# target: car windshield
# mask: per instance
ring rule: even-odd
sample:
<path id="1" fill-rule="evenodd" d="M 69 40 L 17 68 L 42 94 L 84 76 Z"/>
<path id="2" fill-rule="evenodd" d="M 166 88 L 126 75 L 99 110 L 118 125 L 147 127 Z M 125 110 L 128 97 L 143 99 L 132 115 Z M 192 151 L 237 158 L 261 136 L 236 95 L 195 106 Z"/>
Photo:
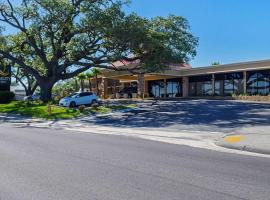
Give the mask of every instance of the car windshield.
<path id="1" fill-rule="evenodd" d="M 74 93 L 70 95 L 67 97 L 75 98 L 78 94 L 79 93 Z"/>

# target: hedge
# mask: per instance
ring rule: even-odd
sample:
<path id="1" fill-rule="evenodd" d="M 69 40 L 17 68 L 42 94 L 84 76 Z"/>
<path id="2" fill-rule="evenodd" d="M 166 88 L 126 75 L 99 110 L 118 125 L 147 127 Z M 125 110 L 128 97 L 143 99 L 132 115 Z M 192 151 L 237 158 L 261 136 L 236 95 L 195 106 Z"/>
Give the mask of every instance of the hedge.
<path id="1" fill-rule="evenodd" d="M 11 102 L 15 96 L 16 95 L 12 92 L 6 91 L 0 91 L 0 103 L 2 104 Z"/>

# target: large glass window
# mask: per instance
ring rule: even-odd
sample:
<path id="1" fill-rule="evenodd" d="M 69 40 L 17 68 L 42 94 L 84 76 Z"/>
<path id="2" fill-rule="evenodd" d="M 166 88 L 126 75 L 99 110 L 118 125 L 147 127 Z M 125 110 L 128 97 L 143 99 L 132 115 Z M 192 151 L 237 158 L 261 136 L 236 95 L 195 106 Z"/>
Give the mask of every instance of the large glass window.
<path id="1" fill-rule="evenodd" d="M 196 89 L 196 82 L 190 82 L 189 85 L 189 96 L 196 96 L 196 92 L 197 94 Z"/>
<path id="2" fill-rule="evenodd" d="M 156 80 L 154 81 L 150 81 L 148 82 L 149 92 L 149 96 L 152 97 L 159 98 L 164 96 L 164 80 Z"/>
<path id="3" fill-rule="evenodd" d="M 215 80 L 215 88 L 214 95 L 220 96 L 218 95 L 223 95 L 224 85 L 224 81 L 222 80 Z"/>
<path id="4" fill-rule="evenodd" d="M 166 97 L 181 97 L 182 95 L 182 79 L 180 78 L 177 78 L 173 79 L 167 79 L 166 82 Z M 153 80 L 155 81 L 150 81 L 148 82 L 149 96 L 151 97 L 160 98 L 165 96 L 164 94 L 165 90 L 164 85 L 164 80 Z"/>
<path id="5" fill-rule="evenodd" d="M 212 81 L 205 81 L 207 82 L 203 82 L 202 87 L 202 91 L 203 95 L 209 95 L 207 96 L 212 95 Z"/>
<path id="6" fill-rule="evenodd" d="M 233 80 L 224 80 L 224 95 L 229 95 L 234 93 L 234 84 Z"/>
<path id="7" fill-rule="evenodd" d="M 268 95 L 270 91 L 270 70 L 266 70 L 262 71 L 258 71 L 248 72 L 247 75 L 247 93 L 251 95 L 258 95 L 256 94 L 263 95 Z"/>
<path id="8" fill-rule="evenodd" d="M 166 90 L 167 88 L 167 97 L 181 97 L 182 95 L 182 79 L 178 78 L 180 79 L 167 79 L 166 83 L 167 87 Z"/>
<path id="9" fill-rule="evenodd" d="M 227 95 L 238 94 L 243 93 L 243 74 L 242 72 L 238 72 L 236 73 L 218 74 L 215 75 L 215 95 Z"/>
<path id="10" fill-rule="evenodd" d="M 212 75 L 205 75 L 203 76 L 198 76 L 190 77 L 189 80 L 189 95 L 192 96 L 207 96 L 212 95 Z"/>

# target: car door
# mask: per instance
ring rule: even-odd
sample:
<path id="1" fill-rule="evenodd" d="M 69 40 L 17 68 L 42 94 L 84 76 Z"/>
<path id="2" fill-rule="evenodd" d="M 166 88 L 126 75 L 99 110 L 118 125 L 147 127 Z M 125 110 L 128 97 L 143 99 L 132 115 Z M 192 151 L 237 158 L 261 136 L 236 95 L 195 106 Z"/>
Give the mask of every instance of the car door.
<path id="1" fill-rule="evenodd" d="M 80 94 L 80 99 L 79 97 L 80 101 L 79 99 L 80 102 L 80 105 L 86 105 L 91 103 L 91 94 L 88 92 L 84 92 Z"/>
<path id="2" fill-rule="evenodd" d="M 86 96 L 85 92 L 83 92 L 77 95 L 79 96 L 76 98 L 76 105 L 83 105 L 85 101 L 85 94 Z"/>
<path id="3" fill-rule="evenodd" d="M 94 98 L 94 96 L 92 92 L 88 92 L 88 99 L 87 97 L 88 104 L 91 104 Z"/>

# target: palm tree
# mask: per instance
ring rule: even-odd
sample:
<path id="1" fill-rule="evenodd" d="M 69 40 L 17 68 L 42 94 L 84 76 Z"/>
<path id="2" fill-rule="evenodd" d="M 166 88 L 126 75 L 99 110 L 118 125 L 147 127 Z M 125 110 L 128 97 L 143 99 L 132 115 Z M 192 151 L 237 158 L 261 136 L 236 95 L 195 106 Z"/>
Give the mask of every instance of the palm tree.
<path id="1" fill-rule="evenodd" d="M 92 72 L 95 78 L 96 87 L 96 91 L 97 95 L 99 95 L 98 80 L 98 76 L 101 72 L 98 68 L 94 68 L 93 67 Z"/>
<path id="2" fill-rule="evenodd" d="M 84 91 L 84 81 L 86 77 L 85 74 L 82 73 L 77 76 L 80 81 L 81 92 L 82 91 Z"/>
<path id="3" fill-rule="evenodd" d="M 75 86 L 75 91 L 78 91 L 78 78 L 76 77 L 74 78 Z"/>
<path id="4" fill-rule="evenodd" d="M 220 64 L 220 62 L 216 61 L 215 61 L 210 64 L 213 66 L 219 66 Z"/>
<path id="5" fill-rule="evenodd" d="M 89 82 L 89 91 L 93 91 L 92 90 L 91 80 L 94 76 L 93 72 L 90 72 L 86 73 L 86 76 Z"/>

